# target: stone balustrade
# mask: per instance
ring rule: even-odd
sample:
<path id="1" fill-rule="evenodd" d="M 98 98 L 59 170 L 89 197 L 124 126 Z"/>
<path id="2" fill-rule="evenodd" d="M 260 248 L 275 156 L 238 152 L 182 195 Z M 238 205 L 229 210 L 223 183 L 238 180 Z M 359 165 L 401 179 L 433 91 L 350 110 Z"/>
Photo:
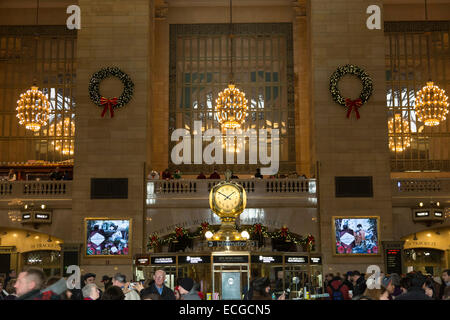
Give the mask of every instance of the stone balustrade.
<path id="1" fill-rule="evenodd" d="M 438 179 L 392 179 L 392 186 L 393 196 L 396 196 L 412 194 L 437 195 L 450 194 L 450 179 L 446 178 L 442 178 Z"/>
<path id="2" fill-rule="evenodd" d="M 61 181 L 12 181 L 14 182 L 4 181 L 0 182 L 0 199 L 5 198 L 21 199 L 32 198 L 50 199 L 57 198 L 71 198 L 72 194 L 72 181 L 67 181 L 63 180 Z"/>
<path id="3" fill-rule="evenodd" d="M 316 194 L 316 179 L 240 179 L 235 181 L 243 186 L 249 196 L 256 195 L 306 195 Z M 177 180 L 147 180 L 147 199 L 186 197 L 186 195 L 191 195 L 205 198 L 209 196 L 209 192 L 214 185 L 223 180 L 197 179 L 181 179 Z"/>

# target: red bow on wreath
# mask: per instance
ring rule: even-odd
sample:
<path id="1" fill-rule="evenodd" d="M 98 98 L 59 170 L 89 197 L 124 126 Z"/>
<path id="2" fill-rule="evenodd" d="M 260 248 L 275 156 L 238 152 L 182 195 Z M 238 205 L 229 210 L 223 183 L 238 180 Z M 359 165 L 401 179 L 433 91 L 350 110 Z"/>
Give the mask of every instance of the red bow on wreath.
<path id="1" fill-rule="evenodd" d="M 308 244 L 314 244 L 315 240 L 313 236 L 312 235 L 308 235 L 308 236 L 307 240 Z"/>
<path id="2" fill-rule="evenodd" d="M 347 108 L 348 106 L 347 117 L 348 118 L 349 118 L 351 114 L 352 111 L 354 110 L 356 114 L 356 118 L 359 119 L 360 119 L 360 115 L 358 110 L 362 105 L 362 99 L 352 100 L 348 98 L 345 100 L 346 106 Z"/>
<path id="3" fill-rule="evenodd" d="M 203 222 L 201 225 L 202 231 L 204 232 L 208 230 L 209 224 L 208 222 Z"/>
<path id="4" fill-rule="evenodd" d="M 155 235 L 154 234 L 151 238 L 151 244 L 153 245 L 157 243 L 158 241 L 158 237 Z"/>
<path id="5" fill-rule="evenodd" d="M 288 229 L 287 227 L 283 227 L 282 229 L 281 227 L 280 233 L 281 237 L 282 237 L 286 238 L 288 234 Z"/>
<path id="6" fill-rule="evenodd" d="M 254 227 L 254 233 L 261 234 L 262 230 L 262 228 L 261 224 L 255 224 Z"/>
<path id="7" fill-rule="evenodd" d="M 184 235 L 183 228 L 181 227 L 177 227 L 175 231 L 176 233 L 176 237 L 178 238 L 183 236 Z"/>
<path id="8" fill-rule="evenodd" d="M 101 97 L 100 101 L 101 105 L 104 105 L 104 107 L 101 117 L 105 117 L 104 116 L 109 108 L 111 118 L 114 117 L 114 113 L 113 109 L 116 104 L 117 106 L 118 100 L 118 98 L 117 97 L 110 99 L 106 99 L 108 98 Z"/>

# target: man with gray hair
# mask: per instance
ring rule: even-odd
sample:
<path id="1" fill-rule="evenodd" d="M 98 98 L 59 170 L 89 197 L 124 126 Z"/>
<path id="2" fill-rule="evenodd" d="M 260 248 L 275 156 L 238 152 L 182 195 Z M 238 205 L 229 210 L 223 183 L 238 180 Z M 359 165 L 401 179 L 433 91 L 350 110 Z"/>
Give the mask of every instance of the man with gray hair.
<path id="1" fill-rule="evenodd" d="M 100 292 L 96 284 L 94 283 L 91 283 L 87 284 L 83 287 L 82 292 L 84 300 L 98 300 L 100 295 Z"/>
<path id="2" fill-rule="evenodd" d="M 125 296 L 125 300 L 141 300 L 140 297 L 139 293 L 131 287 L 130 288 L 130 283 L 127 283 L 126 278 L 127 277 L 123 274 L 117 273 L 113 278 L 113 285 L 118 287 L 121 288 Z"/>
<path id="3" fill-rule="evenodd" d="M 141 295 L 145 295 L 153 293 L 161 295 L 160 296 L 162 301 L 163 300 L 176 300 L 175 297 L 174 293 L 169 287 L 165 286 L 164 282 L 166 277 L 166 274 L 164 270 L 157 270 L 153 276 L 154 282 L 150 284 L 147 288 L 143 289 L 140 293 Z"/>

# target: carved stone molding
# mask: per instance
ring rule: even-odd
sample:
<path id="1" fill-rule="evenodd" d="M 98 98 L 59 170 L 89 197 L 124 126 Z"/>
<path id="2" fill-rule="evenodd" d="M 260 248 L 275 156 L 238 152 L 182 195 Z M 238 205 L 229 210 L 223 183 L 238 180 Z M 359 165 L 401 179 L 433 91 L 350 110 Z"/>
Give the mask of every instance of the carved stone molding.
<path id="1" fill-rule="evenodd" d="M 298 17 L 302 17 L 307 15 L 306 4 L 306 0 L 298 0 L 292 2 L 292 7 L 294 11 L 295 16 Z"/>
<path id="2" fill-rule="evenodd" d="M 167 19 L 168 13 L 168 6 L 166 5 L 162 6 L 159 6 L 155 7 L 155 19 L 160 20 L 162 20 Z"/>

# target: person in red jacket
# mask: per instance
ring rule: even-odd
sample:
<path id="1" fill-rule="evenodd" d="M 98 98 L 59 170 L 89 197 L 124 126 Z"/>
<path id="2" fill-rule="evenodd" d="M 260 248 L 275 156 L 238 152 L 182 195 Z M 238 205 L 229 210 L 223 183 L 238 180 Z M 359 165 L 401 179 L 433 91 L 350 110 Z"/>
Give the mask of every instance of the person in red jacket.
<path id="1" fill-rule="evenodd" d="M 350 296 L 349 295 L 349 290 L 348 288 L 342 281 L 339 277 L 335 277 L 331 282 L 327 288 L 327 291 L 330 296 L 330 300 L 351 300 Z"/>

